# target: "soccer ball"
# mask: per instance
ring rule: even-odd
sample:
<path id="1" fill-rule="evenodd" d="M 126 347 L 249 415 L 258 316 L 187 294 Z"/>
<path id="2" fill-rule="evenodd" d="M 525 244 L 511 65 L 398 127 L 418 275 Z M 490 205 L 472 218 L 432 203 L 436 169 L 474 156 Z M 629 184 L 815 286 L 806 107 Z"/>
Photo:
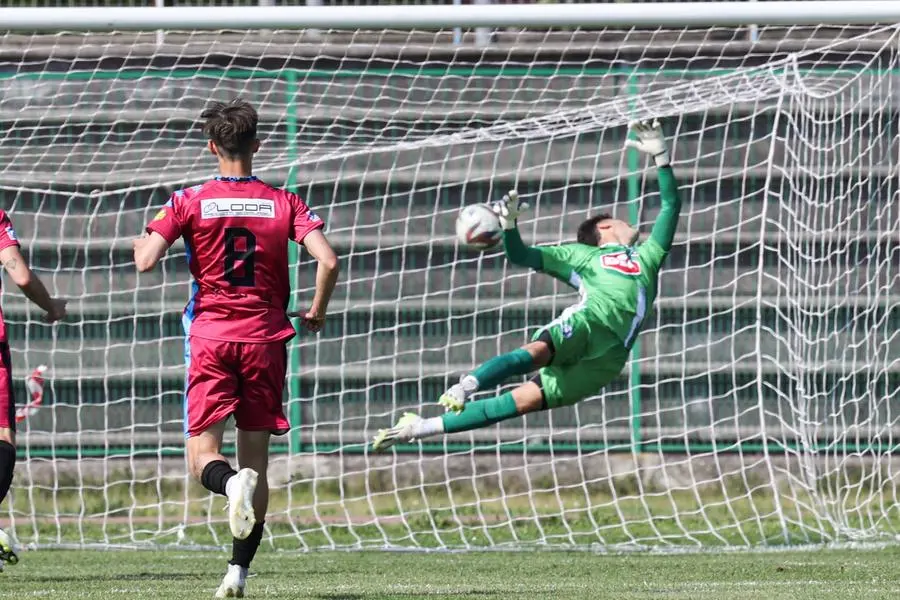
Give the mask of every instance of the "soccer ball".
<path id="1" fill-rule="evenodd" d="M 498 217 L 486 204 L 476 204 L 465 207 L 460 213 L 456 222 L 456 232 L 459 243 L 478 250 L 486 250 L 496 246 L 502 237 L 502 231 Z"/>

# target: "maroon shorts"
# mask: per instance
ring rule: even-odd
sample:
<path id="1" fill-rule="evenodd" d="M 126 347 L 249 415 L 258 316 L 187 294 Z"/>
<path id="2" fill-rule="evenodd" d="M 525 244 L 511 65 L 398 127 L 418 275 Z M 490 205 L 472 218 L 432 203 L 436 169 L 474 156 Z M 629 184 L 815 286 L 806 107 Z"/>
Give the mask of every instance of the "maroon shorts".
<path id="1" fill-rule="evenodd" d="M 283 409 L 283 399 L 287 363 L 285 341 L 267 343 L 227 342 L 190 337 L 186 348 L 187 370 L 185 417 L 185 437 L 196 436 L 215 424 L 233 414 L 237 428 L 248 431 L 270 431 L 278 436 L 285 433 L 291 428 Z"/>
<path id="2" fill-rule="evenodd" d="M 8 343 L 4 342 L 0 342 L 0 428 L 12 429 L 14 432 L 16 427 L 15 416 L 16 409 L 12 377 L 12 365 Z"/>

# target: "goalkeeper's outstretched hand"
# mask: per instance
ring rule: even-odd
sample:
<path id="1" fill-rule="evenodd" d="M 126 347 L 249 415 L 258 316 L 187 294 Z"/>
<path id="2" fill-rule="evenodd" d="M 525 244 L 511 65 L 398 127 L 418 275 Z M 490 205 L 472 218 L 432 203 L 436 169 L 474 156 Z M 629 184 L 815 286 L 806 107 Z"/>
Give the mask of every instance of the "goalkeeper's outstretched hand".
<path id="1" fill-rule="evenodd" d="M 529 207 L 527 203 L 520 201 L 517 190 L 512 190 L 500 200 L 494 201 L 490 203 L 493 212 L 498 216 L 501 226 L 505 230 L 516 228 L 516 220 L 521 213 Z"/>
<path id="2" fill-rule="evenodd" d="M 669 150 L 663 135 L 660 123 L 656 120 L 651 122 L 647 120 L 641 121 L 634 121 L 629 124 L 629 129 L 636 137 L 636 139 L 628 139 L 625 143 L 626 147 L 633 148 L 649 154 L 653 157 L 657 167 L 662 167 L 669 166 L 670 162 Z"/>

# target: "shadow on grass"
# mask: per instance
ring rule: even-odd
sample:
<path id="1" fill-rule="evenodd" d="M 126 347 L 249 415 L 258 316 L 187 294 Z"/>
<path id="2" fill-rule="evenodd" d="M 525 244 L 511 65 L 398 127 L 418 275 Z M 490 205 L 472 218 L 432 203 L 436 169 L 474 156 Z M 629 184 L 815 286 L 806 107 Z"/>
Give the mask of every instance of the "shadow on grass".
<path id="1" fill-rule="evenodd" d="M 32 581 L 37 582 L 62 583 L 87 581 L 98 582 L 148 581 L 196 581 L 209 578 L 195 572 L 168 572 L 164 573 L 154 572 L 148 572 L 125 574 L 112 574 L 108 575 L 98 574 L 75 574 L 71 576 L 42 576 L 38 575 L 29 577 Z"/>
<path id="2" fill-rule="evenodd" d="M 313 597 L 319 600 L 363 600 L 386 597 L 395 598 L 422 598 L 428 595 L 416 591 L 400 592 L 392 591 L 388 592 L 384 591 L 375 591 L 365 594 L 348 594 L 332 593 L 320 594 Z M 482 590 L 464 590 L 466 591 L 453 592 L 441 591 L 440 597 L 480 598 L 511 597 L 526 595 L 520 592 L 509 592 L 497 590 L 488 591 Z"/>

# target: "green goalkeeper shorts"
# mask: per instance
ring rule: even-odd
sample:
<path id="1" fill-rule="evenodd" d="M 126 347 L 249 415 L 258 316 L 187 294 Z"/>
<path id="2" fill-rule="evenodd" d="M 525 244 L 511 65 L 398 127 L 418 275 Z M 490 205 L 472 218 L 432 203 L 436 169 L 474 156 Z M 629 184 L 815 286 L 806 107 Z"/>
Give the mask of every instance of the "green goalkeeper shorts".
<path id="1" fill-rule="evenodd" d="M 548 408 L 570 405 L 596 394 L 619 375 L 627 361 L 629 352 L 618 337 L 603 324 L 591 318 L 587 311 L 573 307 L 566 310 L 556 319 L 535 333 L 532 339 L 535 341 L 545 332 L 551 336 L 555 351 L 552 364 L 540 370 L 541 383 Z"/>

